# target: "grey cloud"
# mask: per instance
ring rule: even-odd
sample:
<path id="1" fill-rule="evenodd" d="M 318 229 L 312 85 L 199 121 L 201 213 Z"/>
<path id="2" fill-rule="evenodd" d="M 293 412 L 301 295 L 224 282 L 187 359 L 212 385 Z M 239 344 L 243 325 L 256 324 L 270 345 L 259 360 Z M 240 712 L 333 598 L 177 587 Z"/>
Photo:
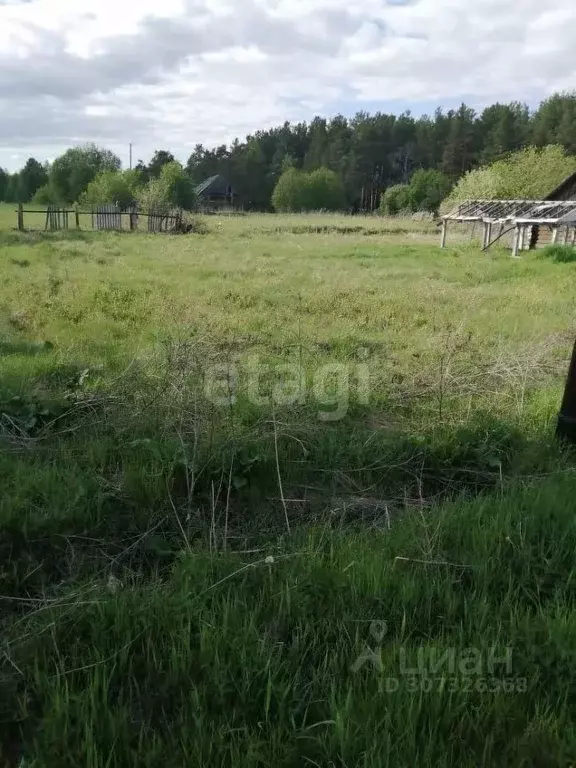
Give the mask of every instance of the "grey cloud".
<path id="1" fill-rule="evenodd" d="M 36 40 L 31 58 L 0 57 L 2 76 L 0 80 L 0 98 L 52 95 L 61 99 L 76 99 L 96 93 L 106 93 L 125 85 L 157 83 L 167 74 L 178 70 L 179 66 L 188 59 L 206 53 L 221 51 L 235 46 L 246 47 L 254 44 L 263 52 L 271 55 L 313 53 L 335 54 L 339 46 L 337 34 L 354 31 L 360 23 L 345 12 L 332 12 L 322 18 L 327 34 L 321 37 L 309 34 L 292 24 L 276 19 L 261 11 L 253 2 L 247 2 L 240 13 L 227 23 L 212 15 L 207 14 L 179 19 L 145 18 L 136 33 L 119 35 L 105 41 L 101 52 L 88 59 L 67 52 L 65 35 L 28 25 Z"/>
<path id="2" fill-rule="evenodd" d="M 0 109 L 2 116 L 0 123 L 0 144 L 7 146 L 32 146 L 39 144 L 67 144 L 95 140 L 104 142 L 116 140 L 120 131 L 137 140 L 146 136 L 149 131 L 142 120 L 127 114 L 121 115 L 115 114 L 111 120 L 108 116 L 90 115 L 84 113 L 82 102 L 65 103 L 55 99 L 39 99 L 33 103 L 24 100 L 7 102 L 0 100 Z"/>
<path id="3" fill-rule="evenodd" d="M 207 0 L 186 0 L 186 14 L 176 18 L 144 18 L 132 31 L 102 39 L 97 54 L 85 59 L 68 51 L 65 31 L 51 31 L 29 22 L 26 31 L 33 36 L 28 60 L 0 54 L 0 147 L 65 146 L 76 141 L 94 140 L 114 146 L 133 141 L 140 145 L 142 155 L 156 146 L 170 146 L 177 154 L 198 141 L 212 144 L 288 119 L 308 119 L 314 113 L 329 113 L 347 104 L 351 112 L 362 107 L 364 101 L 392 100 L 435 101 L 463 98 L 478 106 L 499 99 L 538 100 L 551 90 L 576 82 L 576 67 L 571 36 L 576 17 L 573 0 L 555 0 L 554 9 L 547 13 L 539 0 L 523 0 L 522 14 L 518 14 L 518 0 L 399 0 L 364 0 L 362 7 L 345 0 L 236 0 L 228 16 L 217 15 Z M 254 48 L 266 57 L 264 61 L 232 57 L 234 48 Z M 109 114 L 85 114 L 87 106 L 108 108 Z"/>

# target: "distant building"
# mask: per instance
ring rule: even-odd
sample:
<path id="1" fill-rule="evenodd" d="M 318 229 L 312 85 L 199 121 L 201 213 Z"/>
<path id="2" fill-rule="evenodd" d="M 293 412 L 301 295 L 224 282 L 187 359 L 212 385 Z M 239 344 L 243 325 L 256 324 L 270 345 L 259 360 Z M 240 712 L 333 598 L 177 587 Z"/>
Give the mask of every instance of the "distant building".
<path id="1" fill-rule="evenodd" d="M 576 172 L 566 179 L 542 200 L 531 200 L 527 199 L 513 200 L 476 199 L 462 201 L 453 210 L 442 217 L 441 248 L 446 246 L 448 225 L 452 222 L 471 227 L 473 235 L 476 224 L 482 226 L 484 231 L 483 242 L 483 250 L 487 250 L 494 244 L 498 242 L 502 245 L 511 239 L 513 255 L 517 256 L 520 251 L 544 247 L 550 244 L 569 244 L 576 247 Z"/>
<path id="2" fill-rule="evenodd" d="M 218 174 L 207 179 L 196 187 L 196 192 L 200 207 L 206 210 L 212 210 L 233 209 L 237 204 L 237 196 L 232 186 L 224 176 Z"/>
<path id="3" fill-rule="evenodd" d="M 567 178 L 544 199 L 547 201 L 572 201 L 576 200 L 576 173 L 573 173 Z M 553 231 L 550 227 L 540 226 L 535 226 L 532 231 L 530 242 L 530 248 L 543 247 L 552 243 L 553 237 Z"/>

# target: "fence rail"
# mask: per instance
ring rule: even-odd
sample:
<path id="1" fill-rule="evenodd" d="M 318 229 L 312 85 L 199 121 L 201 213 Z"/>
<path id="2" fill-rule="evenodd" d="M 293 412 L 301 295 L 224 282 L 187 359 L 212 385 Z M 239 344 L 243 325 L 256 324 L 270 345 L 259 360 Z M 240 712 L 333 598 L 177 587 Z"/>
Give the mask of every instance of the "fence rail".
<path id="1" fill-rule="evenodd" d="M 157 208 L 144 211 L 135 208 L 122 209 L 112 204 L 97 207 L 88 211 L 65 207 L 49 206 L 45 209 L 26 209 L 21 203 L 16 211 L 18 231 L 25 231 L 24 214 L 45 215 L 44 231 L 55 231 L 66 230 L 70 228 L 70 218 L 73 214 L 76 229 L 80 231 L 80 216 L 90 217 L 91 229 L 95 231 L 140 231 L 140 225 L 145 221 L 145 230 L 151 233 L 178 233 L 187 231 L 184 222 L 184 212 L 180 209 Z"/>

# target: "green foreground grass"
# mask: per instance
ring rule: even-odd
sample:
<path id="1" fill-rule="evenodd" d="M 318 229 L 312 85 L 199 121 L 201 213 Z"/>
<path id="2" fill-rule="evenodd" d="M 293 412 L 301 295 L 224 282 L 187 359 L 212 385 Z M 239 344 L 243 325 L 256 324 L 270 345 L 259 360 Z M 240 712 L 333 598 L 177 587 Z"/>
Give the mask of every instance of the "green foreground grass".
<path id="1" fill-rule="evenodd" d="M 573 334 L 575 265 L 531 254 L 516 262 L 503 251 L 484 256 L 468 241 L 441 252 L 431 224 L 366 218 L 249 216 L 207 219 L 208 234 L 180 237 L 75 232 L 55 234 L 0 232 L 0 557 L 0 611 L 3 632 L 0 680 L 0 753 L 6 765 L 47 766 L 306 766 L 569 766 L 576 760 L 573 701 L 575 520 L 573 456 L 554 442 L 553 433 Z M 295 371 L 303 377 L 302 390 L 290 398 Z"/>

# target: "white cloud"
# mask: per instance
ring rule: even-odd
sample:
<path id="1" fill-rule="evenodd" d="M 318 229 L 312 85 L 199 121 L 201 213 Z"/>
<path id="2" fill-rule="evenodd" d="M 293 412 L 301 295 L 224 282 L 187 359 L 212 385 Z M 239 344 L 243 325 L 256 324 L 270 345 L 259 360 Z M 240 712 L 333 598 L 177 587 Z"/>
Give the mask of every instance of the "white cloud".
<path id="1" fill-rule="evenodd" d="M 556 0 L 551 8 L 537 0 L 501 0 L 363 0 L 362 4 L 341 0 L 139 0 L 137 5 L 109 0 L 0 0 L 0 165 L 15 167 L 14 155 L 53 156 L 73 142 L 94 140 L 117 150 L 134 141 L 137 156 L 147 158 L 155 148 L 168 147 L 184 160 L 196 143 L 219 144 L 264 126 L 342 110 L 352 113 L 369 103 L 392 109 L 394 100 L 418 104 L 462 99 L 479 106 L 498 100 L 539 100 L 555 90 L 576 87 L 576 60 L 572 39 L 576 21 L 574 0 Z"/>

